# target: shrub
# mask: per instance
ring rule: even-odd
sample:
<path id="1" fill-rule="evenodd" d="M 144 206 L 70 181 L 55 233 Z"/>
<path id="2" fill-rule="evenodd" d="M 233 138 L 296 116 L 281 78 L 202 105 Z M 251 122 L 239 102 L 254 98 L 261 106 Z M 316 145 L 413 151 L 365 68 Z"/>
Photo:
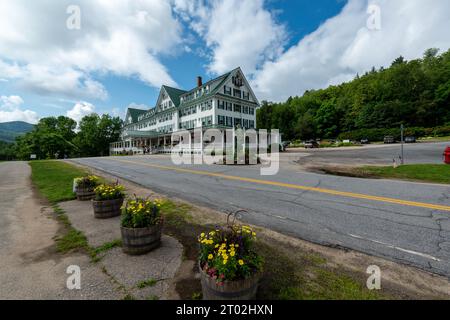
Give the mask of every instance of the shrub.
<path id="1" fill-rule="evenodd" d="M 95 200 L 98 201 L 114 200 L 123 198 L 125 197 L 124 188 L 124 187 L 118 184 L 110 185 L 103 184 L 98 186 L 94 189 L 95 195 Z"/>
<path id="2" fill-rule="evenodd" d="M 92 189 L 93 189 L 99 185 L 99 179 L 97 176 L 91 175 L 89 176 L 76 178 L 75 181 L 75 185 L 77 188 Z"/>
<path id="3" fill-rule="evenodd" d="M 202 233 L 199 238 L 200 248 L 200 254 L 199 259 L 201 268 L 212 278 L 216 280 L 218 284 L 223 284 L 224 281 L 232 281 L 245 279 L 257 273 L 262 271 L 263 262 L 262 257 L 257 254 L 253 248 L 256 237 L 256 233 L 250 228 L 246 226 L 234 226 L 225 228 L 218 228 L 208 234 Z"/>
<path id="4" fill-rule="evenodd" d="M 162 206 L 162 201 L 157 199 L 152 201 L 150 200 L 136 197 L 133 200 L 127 201 L 126 205 L 122 207 L 122 216 L 121 223 L 122 227 L 127 228 L 145 228 L 156 225 L 161 224 L 163 220 L 160 210 L 161 204 Z"/>

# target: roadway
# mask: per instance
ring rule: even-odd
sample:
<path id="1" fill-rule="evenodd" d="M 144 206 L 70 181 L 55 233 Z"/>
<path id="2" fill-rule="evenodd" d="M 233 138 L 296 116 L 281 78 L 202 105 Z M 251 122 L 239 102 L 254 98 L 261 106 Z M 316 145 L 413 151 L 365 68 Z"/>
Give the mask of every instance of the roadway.
<path id="1" fill-rule="evenodd" d="M 319 244 L 348 248 L 417 267 L 441 275 L 450 276 L 450 186 L 385 180 L 371 180 L 332 176 L 305 172 L 292 161 L 298 158 L 295 154 L 282 155 L 281 168 L 277 175 L 268 177 L 260 176 L 260 166 L 184 165 L 173 165 L 169 156 L 145 156 L 77 159 L 72 161 L 98 169 L 149 188 L 157 192 L 222 211 L 229 211 L 243 208 L 249 211 L 242 219 L 247 222 Z"/>

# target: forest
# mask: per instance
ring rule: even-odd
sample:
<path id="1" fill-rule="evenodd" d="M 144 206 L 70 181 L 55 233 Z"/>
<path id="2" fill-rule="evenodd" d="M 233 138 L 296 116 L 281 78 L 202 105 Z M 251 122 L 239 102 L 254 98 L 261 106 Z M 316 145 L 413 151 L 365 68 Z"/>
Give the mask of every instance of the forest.
<path id="1" fill-rule="evenodd" d="M 77 122 L 70 118 L 63 116 L 42 118 L 32 131 L 27 133 L 23 136 L 17 137 L 15 143 L 0 142 L 0 160 L 29 160 L 31 154 L 36 155 L 37 159 L 53 159 L 57 158 L 62 159 L 68 157 L 84 157 L 105 156 L 109 155 L 109 144 L 119 140 L 121 129 L 123 124 L 120 118 L 107 115 L 100 116 L 96 114 L 91 114 L 83 118 L 77 126 Z"/>
<path id="2" fill-rule="evenodd" d="M 440 54 L 438 49 L 427 49 L 421 59 L 408 61 L 402 57 L 396 58 L 388 68 L 373 69 L 362 75 L 356 75 L 352 81 L 320 90 L 307 91 L 301 96 L 290 97 L 286 102 L 281 103 L 263 102 L 257 113 L 258 128 L 279 129 L 285 140 L 332 139 L 359 139 L 382 140 L 384 135 L 400 135 L 399 127 L 402 123 L 406 128 L 406 134 L 418 136 L 450 136 L 450 51 Z"/>

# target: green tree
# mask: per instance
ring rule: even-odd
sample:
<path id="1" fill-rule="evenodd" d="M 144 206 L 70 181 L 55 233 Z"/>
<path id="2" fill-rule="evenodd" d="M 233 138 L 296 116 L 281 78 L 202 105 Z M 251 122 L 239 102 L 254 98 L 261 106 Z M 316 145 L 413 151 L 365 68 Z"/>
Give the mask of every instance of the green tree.
<path id="1" fill-rule="evenodd" d="M 85 117 L 80 121 L 79 130 L 74 140 L 75 145 L 78 147 L 79 154 L 77 155 L 85 157 L 104 156 L 109 155 L 109 144 L 119 140 L 121 129 L 123 124 L 121 119 L 117 117 L 111 117 L 107 115 L 100 116 L 96 114 L 92 114 Z"/>

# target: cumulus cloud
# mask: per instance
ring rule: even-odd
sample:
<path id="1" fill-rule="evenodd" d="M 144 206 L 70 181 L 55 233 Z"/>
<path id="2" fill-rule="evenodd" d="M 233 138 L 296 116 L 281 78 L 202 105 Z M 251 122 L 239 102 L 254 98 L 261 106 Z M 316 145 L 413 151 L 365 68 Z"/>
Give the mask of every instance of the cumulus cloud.
<path id="1" fill-rule="evenodd" d="M 278 101 L 284 100 L 292 95 L 302 95 L 305 90 L 322 88 L 332 84 L 338 84 L 351 79 L 358 73 L 368 71 L 373 67 L 389 66 L 394 59 L 401 55 L 408 59 L 420 58 L 427 48 L 435 47 L 446 51 L 450 46 L 450 38 L 447 33 L 450 28 L 450 20 L 448 16 L 450 9 L 450 2 L 446 0 L 431 0 L 427 1 L 415 0 L 378 0 L 374 1 L 362 0 L 350 0 L 340 14 L 328 20 L 314 32 L 306 36 L 295 45 L 287 50 L 275 61 L 266 61 L 256 74 L 253 83 L 255 90 L 261 99 L 266 99 Z M 380 30 L 368 28 L 367 20 L 372 17 L 368 12 L 369 5 L 376 5 L 380 10 Z"/>
<path id="2" fill-rule="evenodd" d="M 77 122 L 78 124 L 82 119 L 82 118 L 95 112 L 95 106 L 92 104 L 87 102 L 81 101 L 75 104 L 71 110 L 67 111 L 67 117 L 71 118 Z"/>
<path id="3" fill-rule="evenodd" d="M 211 73 L 218 74 L 226 72 L 240 65 L 247 74 L 253 74 L 256 70 L 257 66 L 263 62 L 277 57 L 281 54 L 286 35 L 285 27 L 277 23 L 274 16 L 264 8 L 264 0 L 254 0 L 250 1 L 232 0 L 225 1 L 217 0 L 206 2 L 200 1 L 174 0 L 175 9 L 194 31 L 202 37 L 211 52 L 210 63 L 207 67 Z"/>
<path id="4" fill-rule="evenodd" d="M 0 123 L 4 122 L 19 121 L 24 121 L 32 124 L 36 124 L 39 120 L 39 117 L 36 112 L 29 110 L 22 110 L 20 107 L 24 104 L 24 100 L 19 96 L 0 96 Z"/>
<path id="5" fill-rule="evenodd" d="M 14 79 L 27 89 L 44 94 L 56 94 L 79 98 L 107 99 L 107 91 L 101 83 L 93 79 L 95 75 L 110 74 L 127 77 L 136 77 L 150 86 L 158 87 L 162 84 L 176 85 L 173 80 L 158 58 L 159 54 L 170 54 L 174 46 L 180 43 L 180 25 L 173 16 L 170 0 L 156 0 L 136 1 L 132 0 L 114 1 L 62 0 L 49 3 L 45 0 L 28 1 L 23 0 L 0 1 L 0 73 L 4 79 Z M 69 17 L 66 11 L 71 4 L 77 4 L 81 10 L 81 30 L 71 30 L 66 27 L 66 21 Z"/>

